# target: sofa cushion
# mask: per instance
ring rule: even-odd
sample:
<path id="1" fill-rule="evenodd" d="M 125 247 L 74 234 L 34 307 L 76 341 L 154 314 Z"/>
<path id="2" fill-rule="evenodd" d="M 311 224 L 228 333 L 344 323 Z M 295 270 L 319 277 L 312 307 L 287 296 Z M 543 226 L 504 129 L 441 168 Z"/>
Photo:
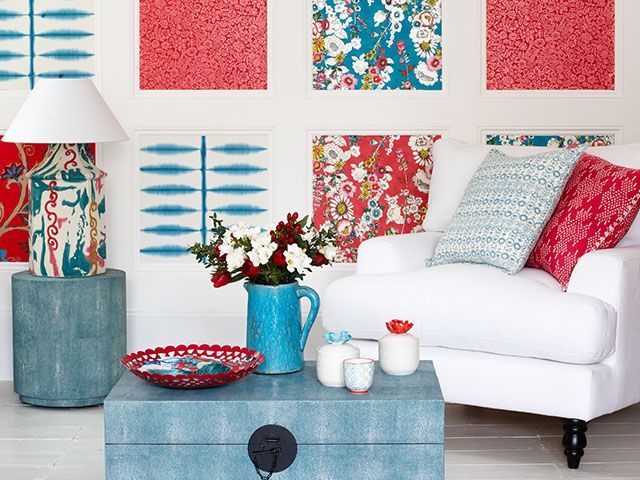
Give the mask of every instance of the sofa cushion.
<path id="1" fill-rule="evenodd" d="M 491 150 L 469 183 L 452 221 L 438 245 L 429 266 L 465 262 L 492 265 L 512 274 L 522 269 L 548 220 L 551 216 L 575 165 L 582 155 L 584 148 L 567 150 L 553 150 L 526 157 L 512 157 L 496 150 Z"/>
<path id="2" fill-rule="evenodd" d="M 564 288 L 568 285 L 572 272 L 580 257 L 591 251 L 615 247 L 628 232 L 640 209 L 640 170 L 617 166 L 593 155 L 586 155 L 578 163 L 551 218 L 545 227 L 527 263 L 528 267 L 544 269 L 560 282 Z"/>
<path id="3" fill-rule="evenodd" d="M 450 223 L 463 196 L 467 185 L 486 156 L 491 149 L 496 149 L 510 156 L 526 156 L 550 150 L 546 147 L 494 146 L 467 144 L 453 140 L 441 139 L 433 145 L 433 167 L 429 195 L 429 205 L 423 225 L 425 230 L 444 232 Z M 616 165 L 637 169 L 640 168 L 640 144 L 594 147 L 587 148 L 587 153 L 596 155 Z M 621 242 L 620 246 L 640 245 L 640 216 L 634 222 L 628 233 Z"/>
<path id="4" fill-rule="evenodd" d="M 423 346 L 436 346 L 524 357 L 530 357 L 577 364 L 598 363 L 610 356 L 615 346 L 616 312 L 611 306 L 593 297 L 562 292 L 559 284 L 547 273 L 541 270 L 524 269 L 516 275 L 509 275 L 494 267 L 466 264 L 451 264 L 396 274 L 355 275 L 338 280 L 329 286 L 324 295 L 323 322 L 326 329 L 333 330 L 348 330 L 354 338 L 377 339 L 386 333 L 385 322 L 395 318 L 408 320 L 415 324 L 413 331 Z"/>

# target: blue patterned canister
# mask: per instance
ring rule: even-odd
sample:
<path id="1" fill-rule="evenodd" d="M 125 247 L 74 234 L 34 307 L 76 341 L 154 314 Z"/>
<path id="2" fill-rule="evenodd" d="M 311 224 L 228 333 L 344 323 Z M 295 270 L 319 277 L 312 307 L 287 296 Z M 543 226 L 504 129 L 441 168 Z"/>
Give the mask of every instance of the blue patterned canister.
<path id="1" fill-rule="evenodd" d="M 374 371 L 374 360 L 367 358 L 346 359 L 343 364 L 344 368 L 344 376 L 346 388 L 352 393 L 357 394 L 367 394 L 373 383 Z"/>

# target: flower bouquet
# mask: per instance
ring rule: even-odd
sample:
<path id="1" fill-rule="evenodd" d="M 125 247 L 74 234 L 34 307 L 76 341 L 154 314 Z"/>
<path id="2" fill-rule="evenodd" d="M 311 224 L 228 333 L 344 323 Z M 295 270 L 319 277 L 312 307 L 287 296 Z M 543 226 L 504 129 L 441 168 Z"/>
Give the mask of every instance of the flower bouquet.
<path id="1" fill-rule="evenodd" d="M 316 228 L 308 222 L 308 216 L 300 219 L 298 213 L 289 213 L 286 220 L 267 230 L 242 224 L 227 227 L 215 214 L 211 217 L 213 222 L 213 239 L 207 244 L 197 243 L 189 247 L 189 251 L 212 272 L 211 281 L 216 288 L 245 279 L 245 288 L 249 295 L 247 325 L 247 347 L 265 354 L 265 360 L 256 373 L 288 373 L 301 370 L 303 366 L 303 351 L 310 331 L 319 310 L 320 301 L 316 292 L 308 287 L 299 286 L 297 282 L 315 267 L 329 265 L 337 252 L 335 231 Z M 311 301 L 311 309 L 307 320 L 302 327 L 300 301 L 304 296 Z"/>
<path id="2" fill-rule="evenodd" d="M 307 216 L 299 220 L 299 213 L 289 213 L 286 222 L 281 221 L 272 230 L 266 230 L 241 224 L 226 227 L 216 214 L 211 217 L 213 224 L 213 239 L 207 244 L 197 243 L 189 247 L 189 251 L 196 256 L 197 260 L 204 263 L 206 268 L 212 268 L 212 285 L 217 288 L 245 279 L 254 284 L 275 286 L 291 283 L 303 278 L 312 266 L 320 267 L 329 264 L 337 252 L 334 232 L 326 229 L 317 230 L 309 224 Z"/>

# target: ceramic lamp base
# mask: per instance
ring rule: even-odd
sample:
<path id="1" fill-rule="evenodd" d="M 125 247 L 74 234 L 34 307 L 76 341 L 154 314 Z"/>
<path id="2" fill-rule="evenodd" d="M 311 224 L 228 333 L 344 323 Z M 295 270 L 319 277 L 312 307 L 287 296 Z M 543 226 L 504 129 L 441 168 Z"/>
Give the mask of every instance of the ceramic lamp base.
<path id="1" fill-rule="evenodd" d="M 106 246 L 105 197 L 104 187 L 106 174 L 95 166 L 92 152 L 86 144 L 57 144 L 51 145 L 44 159 L 29 175 L 30 203 L 29 235 L 30 258 L 30 270 L 33 275 L 48 277 L 81 277 L 105 273 Z"/>

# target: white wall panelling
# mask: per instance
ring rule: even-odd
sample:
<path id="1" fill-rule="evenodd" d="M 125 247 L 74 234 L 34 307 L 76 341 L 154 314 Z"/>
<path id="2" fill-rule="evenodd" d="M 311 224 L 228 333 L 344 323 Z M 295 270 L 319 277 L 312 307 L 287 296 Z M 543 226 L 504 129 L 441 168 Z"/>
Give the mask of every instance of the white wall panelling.
<path id="1" fill-rule="evenodd" d="M 309 213 L 311 188 L 309 151 L 310 132 L 353 131 L 439 132 L 445 129 L 449 137 L 477 143 L 481 130 L 524 131 L 534 130 L 596 132 L 623 129 L 625 143 L 640 142 L 640 56 L 640 39 L 634 22 L 640 17 L 639 0 L 617 0 L 625 15 L 618 15 L 618 90 L 614 96 L 587 92 L 577 97 L 572 94 L 483 96 L 483 0 L 444 0 L 444 33 L 445 91 L 416 93 L 384 92 L 337 94 L 310 91 L 310 0 L 271 0 L 270 48 L 271 56 L 268 93 L 152 92 L 136 93 L 135 50 L 137 31 L 135 12 L 137 2 L 98 1 L 102 50 L 98 58 L 99 84 L 113 111 L 132 136 L 140 129 L 156 131 L 179 128 L 194 131 L 238 131 L 247 128 L 272 131 L 273 216 L 276 220 L 293 210 Z M 136 264 L 136 197 L 135 160 L 132 143 L 103 144 L 97 158 L 108 174 L 108 266 L 128 271 L 129 345 L 132 349 L 182 341 L 244 343 L 244 316 L 247 294 L 239 283 L 215 291 L 211 286 L 208 273 L 198 267 L 141 269 Z M 0 279 L 0 380 L 10 378 L 10 274 L 22 267 L 1 266 Z M 329 282 L 352 271 L 352 266 L 316 271 L 304 281 L 322 293 Z M 8 126 L 21 103 L 21 99 L 2 99 L 0 126 Z M 317 326 L 307 352 L 312 355 L 321 335 Z"/>

